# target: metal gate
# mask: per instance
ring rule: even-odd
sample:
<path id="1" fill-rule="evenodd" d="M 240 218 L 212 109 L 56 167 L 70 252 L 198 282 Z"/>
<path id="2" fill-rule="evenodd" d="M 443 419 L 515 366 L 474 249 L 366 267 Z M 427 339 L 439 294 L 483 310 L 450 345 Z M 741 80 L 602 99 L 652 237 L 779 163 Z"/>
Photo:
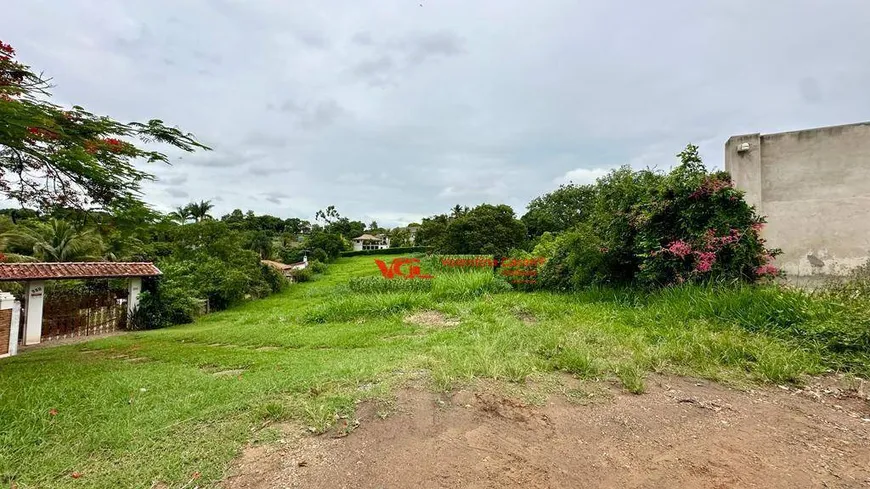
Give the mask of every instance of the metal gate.
<path id="1" fill-rule="evenodd" d="M 41 341 L 48 341 L 71 337 L 96 335 L 110 332 L 125 328 L 127 319 L 126 294 L 116 291 L 104 291 L 100 292 L 74 292 L 46 294 L 43 306 L 42 334 Z"/>

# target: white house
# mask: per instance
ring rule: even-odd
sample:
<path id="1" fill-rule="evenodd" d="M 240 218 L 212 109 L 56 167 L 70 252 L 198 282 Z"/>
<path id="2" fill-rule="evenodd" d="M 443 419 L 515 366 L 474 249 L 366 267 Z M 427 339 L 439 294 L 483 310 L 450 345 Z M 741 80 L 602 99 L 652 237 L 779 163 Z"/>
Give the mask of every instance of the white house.
<path id="1" fill-rule="evenodd" d="M 368 234 L 364 234 L 351 240 L 353 244 L 353 250 L 355 251 L 388 249 L 390 246 L 389 237 L 385 235 L 378 235 L 376 236 Z"/>

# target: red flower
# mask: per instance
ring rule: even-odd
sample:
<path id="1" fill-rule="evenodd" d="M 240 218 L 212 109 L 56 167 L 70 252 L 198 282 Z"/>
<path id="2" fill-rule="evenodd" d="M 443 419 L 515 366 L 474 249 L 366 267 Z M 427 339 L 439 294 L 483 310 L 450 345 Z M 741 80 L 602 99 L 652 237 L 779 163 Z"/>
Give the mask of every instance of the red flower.
<path id="1" fill-rule="evenodd" d="M 691 253 L 692 253 L 692 247 L 687 243 L 681 240 L 676 240 L 669 244 L 665 249 L 667 251 L 671 253 L 680 258 L 683 258 Z"/>
<path id="2" fill-rule="evenodd" d="M 106 144 L 110 145 L 111 146 L 119 146 L 123 143 L 120 140 L 112 138 L 109 138 L 104 140 Z"/>
<path id="3" fill-rule="evenodd" d="M 708 177 L 697 190 L 690 195 L 690 198 L 695 199 L 705 196 L 714 194 L 723 189 L 731 188 L 733 187 L 733 183 L 729 181 L 716 178 L 712 178 Z M 734 197 L 730 200 L 736 200 Z"/>
<path id="4" fill-rule="evenodd" d="M 11 45 L 3 43 L 4 42 L 0 41 L 0 53 L 5 53 L 1 55 L 0 56 L 7 58 L 15 54 L 15 50 L 14 49 Z"/>
<path id="5" fill-rule="evenodd" d="M 755 273 L 760 277 L 767 276 L 775 276 L 779 275 L 780 271 L 778 268 L 771 264 L 765 264 L 755 269 Z"/>
<path id="6" fill-rule="evenodd" d="M 56 139 L 57 135 L 53 132 L 42 128 L 34 127 L 28 127 L 27 130 L 29 133 L 39 138 L 46 139 Z"/>
<path id="7" fill-rule="evenodd" d="M 50 416 L 56 416 L 58 413 L 57 409 L 53 408 L 49 411 Z"/>
<path id="8" fill-rule="evenodd" d="M 698 260 L 695 267 L 695 271 L 704 273 L 710 271 L 712 267 L 716 260 L 716 256 L 714 252 L 699 252 L 697 254 Z"/>

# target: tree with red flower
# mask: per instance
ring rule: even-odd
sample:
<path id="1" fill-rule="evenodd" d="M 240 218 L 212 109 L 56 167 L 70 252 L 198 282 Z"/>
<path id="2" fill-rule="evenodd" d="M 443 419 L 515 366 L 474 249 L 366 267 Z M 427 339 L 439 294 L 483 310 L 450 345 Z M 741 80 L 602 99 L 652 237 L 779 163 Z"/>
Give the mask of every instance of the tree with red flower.
<path id="1" fill-rule="evenodd" d="M 67 109 L 51 103 L 48 80 L 16 60 L 16 52 L 10 44 L 0 41 L 0 121 L 4 122 L 0 135 L 0 195 L 19 201 L 23 206 L 50 209 L 57 207 L 101 208 L 139 202 L 141 181 L 153 178 L 151 174 L 138 169 L 133 163 L 137 160 L 168 163 L 167 154 L 139 147 L 134 143 L 166 143 L 187 152 L 210 149 L 190 134 L 166 125 L 160 120 L 123 123 L 104 116 L 95 115 L 78 106 Z"/>

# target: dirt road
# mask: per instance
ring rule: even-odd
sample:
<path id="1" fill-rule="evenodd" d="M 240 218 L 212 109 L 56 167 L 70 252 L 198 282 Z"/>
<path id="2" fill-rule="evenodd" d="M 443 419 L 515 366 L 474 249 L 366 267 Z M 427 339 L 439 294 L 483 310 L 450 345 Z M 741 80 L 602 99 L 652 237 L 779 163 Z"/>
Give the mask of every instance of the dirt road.
<path id="1" fill-rule="evenodd" d="M 712 488 L 749 487 L 799 488 L 808 487 L 870 487 L 870 402 L 826 384 L 803 390 L 770 387 L 749 391 L 732 390 L 715 383 L 684 378 L 659 376 L 648 379 L 648 393 L 636 397 L 608 387 L 590 398 L 580 390 L 567 390 L 569 395 L 551 395 L 542 406 L 534 406 L 493 389 L 465 390 L 440 396 L 422 388 L 401 391 L 393 413 L 381 420 L 378 405 L 360 405 L 360 425 L 346 437 L 308 436 L 290 432 L 284 444 L 247 448 L 223 486 L 228 489 L 303 487 L 308 488 L 428 488 L 675 487 Z"/>

